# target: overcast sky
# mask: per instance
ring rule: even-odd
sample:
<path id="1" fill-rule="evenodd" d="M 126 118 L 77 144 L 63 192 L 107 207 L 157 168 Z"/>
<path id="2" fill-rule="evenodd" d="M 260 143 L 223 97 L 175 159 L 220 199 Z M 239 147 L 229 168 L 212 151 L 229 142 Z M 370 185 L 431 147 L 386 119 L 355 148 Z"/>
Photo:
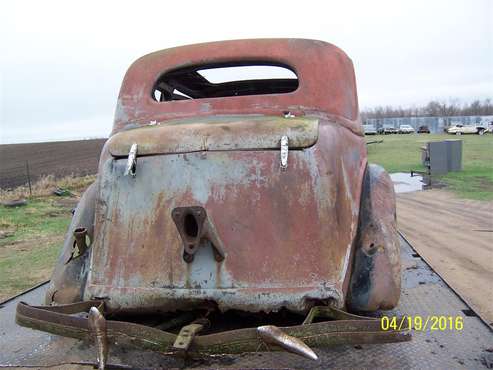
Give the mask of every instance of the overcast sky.
<path id="1" fill-rule="evenodd" d="M 135 1 L 132 5 L 119 1 L 6 1 L 0 3 L 0 142 L 30 142 L 107 136 L 111 128 L 115 104 L 121 81 L 128 66 L 137 58 L 152 51 L 185 44 L 229 39 L 271 37 L 296 37 L 318 39 L 330 42 L 342 48 L 353 60 L 356 71 L 360 108 L 381 105 L 418 105 L 433 99 L 459 98 L 464 101 L 493 97 L 493 0 L 291 1 Z"/>

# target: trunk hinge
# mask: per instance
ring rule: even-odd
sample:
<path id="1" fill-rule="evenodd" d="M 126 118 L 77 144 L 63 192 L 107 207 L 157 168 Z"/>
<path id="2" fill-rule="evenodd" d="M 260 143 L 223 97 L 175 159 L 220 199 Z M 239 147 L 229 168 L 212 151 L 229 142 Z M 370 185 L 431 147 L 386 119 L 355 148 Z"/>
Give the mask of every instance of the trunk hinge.
<path id="1" fill-rule="evenodd" d="M 127 176 L 129 175 L 133 177 L 136 177 L 136 162 L 137 148 L 137 144 L 133 143 L 131 147 L 128 155 L 128 159 L 124 175 Z"/>
<path id="2" fill-rule="evenodd" d="M 281 149 L 280 156 L 280 167 L 282 171 L 285 171 L 287 168 L 288 155 L 289 147 L 289 141 L 288 136 L 285 135 L 281 137 L 280 148 Z"/>

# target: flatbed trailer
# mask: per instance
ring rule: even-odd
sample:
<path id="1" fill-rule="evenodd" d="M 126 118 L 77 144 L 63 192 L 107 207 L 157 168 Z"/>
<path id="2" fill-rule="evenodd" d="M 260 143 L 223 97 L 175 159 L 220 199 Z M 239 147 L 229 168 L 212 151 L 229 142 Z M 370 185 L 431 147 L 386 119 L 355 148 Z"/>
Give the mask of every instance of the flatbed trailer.
<path id="1" fill-rule="evenodd" d="M 316 350 L 320 361 L 309 361 L 296 355 L 283 352 L 260 352 L 237 355 L 219 355 L 196 358 L 182 358 L 169 355 L 111 346 L 109 364 L 125 368 L 209 368 L 316 369 L 341 368 L 370 368 L 413 369 L 422 368 L 445 369 L 486 369 L 488 361 L 493 357 L 493 331 L 440 277 L 416 252 L 406 240 L 401 237 L 402 281 L 402 292 L 399 306 L 394 310 L 377 312 L 375 316 L 398 317 L 405 315 L 413 319 L 422 320 L 422 325 L 433 316 L 452 318 L 453 328 L 447 323 L 444 331 L 438 326 L 431 330 L 431 321 L 424 330 L 413 330 L 413 338 L 411 342 L 352 346 L 339 346 Z M 22 301 L 32 304 L 41 304 L 48 284 L 43 284 L 0 304 L 0 367 L 23 367 L 92 368 L 96 361 L 96 347 L 92 344 L 69 338 L 56 336 L 15 325 L 15 310 L 18 302 Z M 462 330 L 455 326 L 456 317 L 462 317 Z"/>

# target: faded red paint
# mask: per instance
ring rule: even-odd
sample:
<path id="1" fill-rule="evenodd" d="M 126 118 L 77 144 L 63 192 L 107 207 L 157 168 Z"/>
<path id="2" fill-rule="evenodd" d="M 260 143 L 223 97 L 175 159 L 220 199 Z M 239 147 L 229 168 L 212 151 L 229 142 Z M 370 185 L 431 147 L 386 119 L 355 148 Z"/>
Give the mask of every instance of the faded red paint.
<path id="1" fill-rule="evenodd" d="M 343 51 L 331 44 L 321 41 L 297 39 L 253 39 L 216 42 L 184 46 L 155 52 L 142 57 L 132 64 L 126 74 L 120 92 L 115 117 L 114 134 L 130 124 L 146 124 L 155 120 L 159 122 L 179 118 L 219 115 L 248 114 L 258 114 L 280 116 L 285 111 L 290 111 L 297 115 L 314 114 L 328 114 L 345 118 L 340 123 L 357 132 L 361 132 L 361 126 L 358 120 L 359 116 L 354 72 L 352 62 Z M 158 78 L 166 72 L 176 68 L 222 62 L 255 60 L 268 61 L 286 64 L 294 69 L 299 79 L 299 87 L 293 93 L 244 96 L 225 99 L 217 98 L 169 102 L 156 102 L 152 97 L 153 88 Z"/>
<path id="2" fill-rule="evenodd" d="M 134 304 L 120 298 L 126 293 L 120 287 L 132 288 L 132 295 L 145 297 L 139 303 L 150 309 L 180 307 L 191 304 L 187 299 L 175 299 L 170 290 L 191 287 L 201 291 L 204 300 L 215 300 L 224 308 L 245 308 L 245 303 L 235 301 L 260 290 L 265 297 L 253 305 L 260 309 L 279 309 L 283 298 L 269 298 L 268 295 L 281 294 L 298 310 L 307 309 L 305 299 L 335 299 L 341 307 L 344 303 L 345 290 L 343 283 L 350 264 L 348 252 L 352 245 L 357 229 L 361 178 L 366 162 L 364 140 L 334 122 L 320 121 L 318 143 L 308 149 L 291 151 L 287 171 L 279 171 L 279 151 L 223 151 L 143 157 L 138 158 L 138 173 L 134 183 L 129 188 L 120 186 L 118 179 L 102 189 L 100 195 L 111 208 L 111 223 L 103 212 L 96 220 L 96 240 L 93 257 L 93 271 L 97 271 L 90 280 L 87 292 L 97 296 L 111 296 L 110 307 L 116 302 L 130 310 Z M 171 209 L 188 206 L 200 206 L 205 209 L 224 245 L 226 256 L 224 261 L 216 264 L 213 272 L 222 271 L 224 275 L 216 276 L 216 284 L 212 287 L 207 284 L 195 286 L 190 283 L 191 267 L 183 259 L 182 241 L 171 217 Z M 242 176 L 230 179 L 219 171 L 211 176 L 211 183 L 207 183 L 208 195 L 206 199 L 194 189 L 193 181 L 171 170 L 170 175 L 183 180 L 183 186 L 171 188 L 166 183 L 150 185 L 152 175 L 162 178 L 167 173 L 156 166 L 168 166 L 178 161 L 185 171 L 190 161 L 195 166 L 217 162 L 232 169 L 244 166 L 247 170 Z M 145 196 L 148 207 L 139 210 L 132 206 Z M 220 289 L 242 290 L 228 293 L 221 299 Z M 103 167 L 102 172 L 107 174 L 109 182 L 115 176 Z M 208 175 L 197 166 L 196 177 Z M 289 294 L 301 296 L 294 300 Z M 209 289 L 218 289 L 213 295 Z"/>
<path id="3" fill-rule="evenodd" d="M 166 50 L 145 56 L 134 63 L 126 74 L 120 93 L 112 138 L 106 143 L 101 156 L 98 179 L 98 188 L 94 203 L 94 237 L 91 249 L 90 272 L 83 288 L 84 299 L 108 296 L 107 308 L 111 311 L 144 312 L 190 309 L 213 302 L 222 310 L 271 311 L 284 307 L 296 311 L 306 311 L 317 301 L 334 301 L 340 308 L 346 304 L 354 255 L 360 248 L 357 238 L 362 187 L 367 160 L 365 141 L 361 131 L 352 63 L 344 53 L 333 45 L 317 41 L 281 39 L 277 40 L 246 40 L 196 45 Z M 299 88 L 291 93 L 165 102 L 156 102 L 151 97 L 152 89 L 160 74 L 177 67 L 237 60 L 261 60 L 287 64 L 295 70 L 299 78 Z M 183 242 L 172 217 L 172 210 L 178 207 L 203 207 L 213 230 L 208 234 L 219 238 L 225 253 L 225 260 L 214 260 L 211 246 L 205 243 L 195 254 L 192 262 L 185 260 Z M 123 176 L 128 150 L 133 143 L 138 144 L 136 177 Z M 287 135 L 291 146 L 286 171 L 280 168 L 280 138 Z M 372 307 L 385 300 L 385 283 L 378 284 L 383 293 L 372 303 Z M 377 268 L 387 271 L 389 266 L 377 262 Z M 296 118 L 285 118 L 283 111 L 290 111 Z M 389 203 L 382 210 L 383 214 L 396 204 Z"/>

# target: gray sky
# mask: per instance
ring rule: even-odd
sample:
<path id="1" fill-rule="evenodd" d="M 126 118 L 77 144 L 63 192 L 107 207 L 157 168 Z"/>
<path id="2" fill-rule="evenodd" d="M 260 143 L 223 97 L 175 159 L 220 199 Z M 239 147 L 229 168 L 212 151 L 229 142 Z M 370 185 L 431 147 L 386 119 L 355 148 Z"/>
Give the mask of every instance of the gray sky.
<path id="1" fill-rule="evenodd" d="M 228 39 L 270 37 L 298 37 L 324 40 L 339 46 L 352 58 L 356 71 L 360 108 L 380 105 L 418 105 L 433 99 L 459 98 L 464 101 L 493 96 L 493 0 L 295 1 L 150 1 L 138 0 L 131 5 L 120 1 L 21 1 L 7 0 L 0 3 L 0 142 L 31 142 L 105 136 L 109 134 L 118 92 L 125 71 L 136 58 L 152 51 L 185 44 Z"/>

